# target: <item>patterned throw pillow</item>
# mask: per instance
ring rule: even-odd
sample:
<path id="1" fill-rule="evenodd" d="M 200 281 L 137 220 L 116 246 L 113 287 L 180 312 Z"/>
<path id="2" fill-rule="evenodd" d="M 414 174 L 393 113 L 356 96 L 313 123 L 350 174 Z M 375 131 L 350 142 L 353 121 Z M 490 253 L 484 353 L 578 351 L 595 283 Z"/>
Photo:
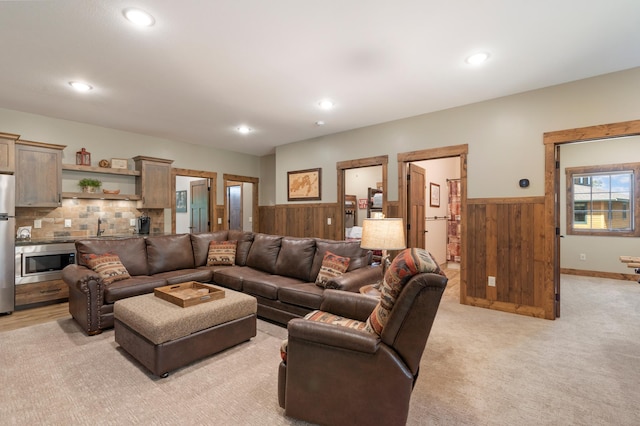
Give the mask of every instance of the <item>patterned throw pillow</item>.
<path id="1" fill-rule="evenodd" d="M 100 255 L 90 254 L 84 258 L 85 259 L 87 266 L 100 275 L 104 283 L 109 284 L 113 283 L 113 282 L 130 278 L 130 275 L 127 270 L 121 262 L 118 256 L 114 254 L 108 253 Z"/>
<path id="2" fill-rule="evenodd" d="M 420 273 L 431 272 L 438 273 L 440 269 L 437 263 L 426 250 L 418 248 L 410 248 L 404 250 L 397 255 L 386 272 L 382 283 L 380 300 L 367 320 L 365 330 L 371 333 L 381 335 L 383 329 L 387 322 L 391 311 L 395 303 L 405 284 L 415 275 Z"/>
<path id="3" fill-rule="evenodd" d="M 339 256 L 329 251 L 327 251 L 324 256 L 321 268 L 315 282 L 319 287 L 326 288 L 327 282 L 332 278 L 342 275 L 348 269 L 350 258 Z"/>
<path id="4" fill-rule="evenodd" d="M 206 266 L 224 265 L 235 265 L 235 260 L 237 243 L 236 239 L 231 241 L 210 241 Z"/>

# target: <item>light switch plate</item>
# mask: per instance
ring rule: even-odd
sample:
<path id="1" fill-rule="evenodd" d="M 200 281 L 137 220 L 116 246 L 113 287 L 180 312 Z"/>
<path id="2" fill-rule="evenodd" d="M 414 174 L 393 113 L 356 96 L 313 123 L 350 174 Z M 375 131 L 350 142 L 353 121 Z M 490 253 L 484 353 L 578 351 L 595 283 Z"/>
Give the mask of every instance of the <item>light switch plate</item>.
<path id="1" fill-rule="evenodd" d="M 42 226 L 42 221 L 38 219 L 34 220 L 34 228 L 37 229 L 41 228 Z"/>
<path id="2" fill-rule="evenodd" d="M 72 226 L 72 222 L 71 219 L 65 219 L 64 222 L 64 227 L 66 228 L 70 228 Z"/>

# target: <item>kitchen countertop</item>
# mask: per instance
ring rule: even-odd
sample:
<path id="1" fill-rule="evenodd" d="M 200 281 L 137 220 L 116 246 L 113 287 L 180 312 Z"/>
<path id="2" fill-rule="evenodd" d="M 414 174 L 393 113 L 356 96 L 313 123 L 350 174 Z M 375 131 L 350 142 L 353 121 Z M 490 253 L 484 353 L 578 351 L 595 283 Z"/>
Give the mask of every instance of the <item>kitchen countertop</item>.
<path id="1" fill-rule="evenodd" d="M 170 235 L 163 233 L 155 233 L 153 234 L 120 234 L 95 236 L 86 236 L 78 237 L 66 236 L 46 238 L 16 239 L 15 244 L 17 246 L 42 245 L 47 244 L 53 244 L 74 243 L 78 240 L 91 239 L 107 239 L 114 238 L 118 239 L 131 238 L 144 238 L 149 236 L 166 235 Z"/>

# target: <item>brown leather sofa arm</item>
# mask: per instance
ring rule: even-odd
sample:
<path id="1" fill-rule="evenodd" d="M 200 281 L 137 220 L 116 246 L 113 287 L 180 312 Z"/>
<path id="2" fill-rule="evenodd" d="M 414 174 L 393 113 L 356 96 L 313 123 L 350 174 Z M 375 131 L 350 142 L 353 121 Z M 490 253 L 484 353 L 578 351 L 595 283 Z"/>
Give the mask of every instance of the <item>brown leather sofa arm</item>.
<path id="1" fill-rule="evenodd" d="M 345 273 L 341 275 L 328 280 L 326 286 L 327 289 L 334 289 L 353 292 L 359 292 L 359 289 L 364 286 L 369 284 L 373 284 L 382 280 L 381 268 L 373 266 L 366 266 Z"/>
<path id="2" fill-rule="evenodd" d="M 377 350 L 380 343 L 379 337 L 369 333 L 352 329 L 346 327 L 297 318 L 289 321 L 288 326 L 289 346 L 300 341 L 310 342 L 322 345 L 350 350 L 365 353 L 374 354 Z"/>
<path id="3" fill-rule="evenodd" d="M 369 316 L 377 304 L 379 299 L 363 295 L 359 293 L 346 292 L 339 290 L 334 290 L 326 289 L 323 295 L 323 300 L 320 307 L 320 310 L 360 321 L 365 321 Z"/>
<path id="4" fill-rule="evenodd" d="M 84 292 L 88 290 L 84 285 L 87 281 L 92 279 L 97 281 L 100 280 L 100 276 L 95 272 L 87 267 L 75 264 L 71 264 L 64 268 L 62 272 L 62 277 L 64 281 L 67 285 L 76 287 L 79 290 Z"/>
<path id="5" fill-rule="evenodd" d="M 87 267 L 73 264 L 64 268 L 62 272 L 62 278 L 69 288 L 69 312 L 83 328 L 88 335 L 93 335 L 101 333 L 100 320 L 100 313 L 103 300 L 103 288 L 104 284 L 102 278 L 96 273 Z"/>

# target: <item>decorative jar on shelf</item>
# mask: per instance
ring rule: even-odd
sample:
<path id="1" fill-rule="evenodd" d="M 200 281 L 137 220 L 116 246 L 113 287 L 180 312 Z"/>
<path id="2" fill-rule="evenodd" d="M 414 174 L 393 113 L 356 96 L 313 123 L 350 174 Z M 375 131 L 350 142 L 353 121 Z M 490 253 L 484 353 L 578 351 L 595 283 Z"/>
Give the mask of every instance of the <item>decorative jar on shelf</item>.
<path id="1" fill-rule="evenodd" d="M 76 165 L 81 165 L 90 166 L 91 164 L 91 154 L 84 148 L 83 147 L 80 151 L 76 152 Z"/>

